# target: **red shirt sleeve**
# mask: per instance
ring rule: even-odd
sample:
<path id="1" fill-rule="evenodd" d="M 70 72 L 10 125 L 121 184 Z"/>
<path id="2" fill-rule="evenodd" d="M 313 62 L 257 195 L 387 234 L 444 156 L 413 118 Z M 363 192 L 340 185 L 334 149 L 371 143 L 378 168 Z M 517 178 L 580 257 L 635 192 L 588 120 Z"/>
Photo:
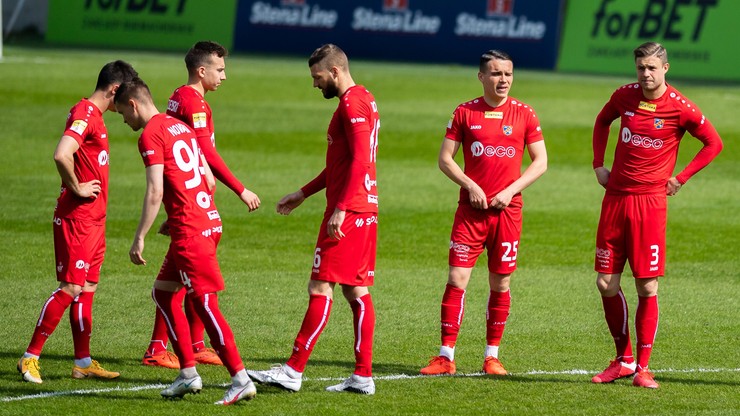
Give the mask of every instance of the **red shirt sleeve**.
<path id="1" fill-rule="evenodd" d="M 235 193 L 239 195 L 247 188 L 237 179 L 229 169 L 226 164 L 216 150 L 216 149 L 212 142 L 210 137 L 198 135 L 197 138 L 199 146 L 215 177 L 227 186 Z"/>
<path id="2" fill-rule="evenodd" d="M 593 161 L 592 165 L 594 169 L 605 166 L 604 165 L 605 154 L 611 125 L 614 120 L 619 117 L 619 111 L 612 102 L 615 98 L 615 93 L 602 109 L 598 115 L 594 124 L 592 141 L 593 153 Z"/>
<path id="3" fill-rule="evenodd" d="M 705 167 L 720 153 L 723 147 L 722 141 L 718 133 L 712 124 L 699 112 L 687 113 L 687 119 L 685 126 L 688 132 L 703 143 L 703 147 L 695 156 L 691 161 L 675 178 L 682 184 L 685 184 L 692 176 Z"/>
<path id="4" fill-rule="evenodd" d="M 304 194 L 304 197 L 307 198 L 312 195 L 322 190 L 326 187 L 326 169 L 324 169 L 319 175 L 307 184 L 302 187 L 301 190 Z"/>
<path id="5" fill-rule="evenodd" d="M 339 210 L 345 211 L 351 200 L 359 189 L 364 186 L 365 174 L 369 171 L 372 155 L 371 156 L 370 138 L 373 133 L 368 123 L 364 121 L 372 119 L 370 116 L 372 110 L 365 101 L 349 99 L 353 101 L 348 107 L 340 107 L 343 111 L 341 119 L 346 133 L 349 150 L 352 156 L 344 189 L 340 192 L 336 207 Z"/>

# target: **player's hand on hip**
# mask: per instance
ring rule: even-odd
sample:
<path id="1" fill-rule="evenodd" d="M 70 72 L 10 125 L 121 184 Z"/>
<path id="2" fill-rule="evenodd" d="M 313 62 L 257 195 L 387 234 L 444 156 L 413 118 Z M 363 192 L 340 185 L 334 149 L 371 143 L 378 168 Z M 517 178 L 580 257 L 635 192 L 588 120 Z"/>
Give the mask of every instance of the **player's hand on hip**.
<path id="1" fill-rule="evenodd" d="M 160 226 L 158 230 L 158 233 L 165 236 L 169 236 L 170 234 L 169 229 L 169 225 L 167 221 L 164 221 Z"/>
<path id="2" fill-rule="evenodd" d="M 682 185 L 675 177 L 671 177 L 666 184 L 666 195 L 671 196 L 675 195 L 680 189 L 681 189 Z"/>
<path id="3" fill-rule="evenodd" d="M 305 196 L 301 190 L 292 193 L 287 195 L 280 199 L 276 207 L 277 213 L 284 215 L 288 215 L 296 208 L 305 200 Z"/>
<path id="4" fill-rule="evenodd" d="M 245 188 L 245 190 L 240 194 L 240 198 L 248 207 L 250 212 L 254 211 L 260 207 L 261 202 L 259 198 L 256 194 L 249 190 Z"/>
<path id="5" fill-rule="evenodd" d="M 140 265 L 146 265 L 146 260 L 142 256 L 144 248 L 144 240 L 136 239 L 132 245 L 129 253 L 130 259 L 133 264 Z"/>
<path id="6" fill-rule="evenodd" d="M 330 237 L 338 240 L 344 237 L 346 235 L 341 231 L 341 227 L 344 221 L 346 212 L 335 208 L 335 210 L 327 224 L 327 232 Z"/>
<path id="7" fill-rule="evenodd" d="M 602 187 L 606 188 L 610 175 L 610 171 L 606 168 L 602 166 L 603 167 L 598 167 L 594 169 L 594 172 L 596 176 L 598 182 Z"/>
<path id="8" fill-rule="evenodd" d="M 76 195 L 82 198 L 87 198 L 89 197 L 96 198 L 101 191 L 101 181 L 96 179 L 88 182 L 83 182 L 79 183 L 77 187 L 74 191 Z"/>

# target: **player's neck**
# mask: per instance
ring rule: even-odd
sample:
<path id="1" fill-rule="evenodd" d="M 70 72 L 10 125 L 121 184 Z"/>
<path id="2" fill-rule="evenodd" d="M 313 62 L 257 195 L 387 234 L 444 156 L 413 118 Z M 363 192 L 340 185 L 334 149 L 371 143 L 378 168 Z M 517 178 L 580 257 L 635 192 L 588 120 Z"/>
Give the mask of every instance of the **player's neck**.
<path id="1" fill-rule="evenodd" d="M 95 90 L 92 95 L 87 100 L 91 102 L 101 111 L 99 112 L 103 113 L 108 109 L 113 97 L 109 97 L 106 91 Z"/>
<path id="2" fill-rule="evenodd" d="M 654 100 L 658 99 L 663 96 L 663 95 L 667 90 L 667 86 L 664 82 L 660 87 L 654 90 L 647 90 L 643 89 L 642 91 L 645 98 L 649 100 Z"/>
<path id="3" fill-rule="evenodd" d="M 495 108 L 500 106 L 505 103 L 508 99 L 508 96 L 502 97 L 495 96 L 491 97 L 487 95 L 483 96 L 485 102 L 491 107 Z"/>
<path id="4" fill-rule="evenodd" d="M 351 76 L 347 75 L 346 79 L 342 79 L 338 86 L 338 96 L 341 97 L 345 94 L 347 90 L 348 90 L 356 85 Z"/>
<path id="5" fill-rule="evenodd" d="M 192 88 L 199 92 L 201 96 L 205 96 L 206 91 L 199 79 L 195 79 L 197 80 L 189 80 L 187 86 Z"/>

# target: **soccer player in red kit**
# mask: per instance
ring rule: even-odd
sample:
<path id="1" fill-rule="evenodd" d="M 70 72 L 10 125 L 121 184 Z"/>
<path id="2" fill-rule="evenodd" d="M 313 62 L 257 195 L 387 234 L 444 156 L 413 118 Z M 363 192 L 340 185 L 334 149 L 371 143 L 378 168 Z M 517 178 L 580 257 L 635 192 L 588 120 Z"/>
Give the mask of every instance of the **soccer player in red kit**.
<path id="1" fill-rule="evenodd" d="M 225 71 L 225 61 L 228 51 L 218 43 L 209 41 L 196 42 L 186 54 L 185 61 L 188 72 L 188 83 L 175 90 L 168 102 L 167 114 L 179 119 L 191 127 L 196 133 L 199 145 L 215 177 L 236 193 L 252 212 L 261 205 L 258 196 L 244 186 L 233 174 L 216 150 L 214 126 L 211 108 L 205 100 L 205 94 L 209 91 L 215 91 L 226 78 Z M 179 368 L 176 356 L 168 352 L 166 347 L 168 342 L 167 329 L 161 314 L 157 311 L 155 317 L 155 323 L 150 344 L 142 360 L 142 364 L 175 368 Z M 193 309 L 190 297 L 186 297 L 185 308 L 189 323 L 196 361 L 203 364 L 222 365 L 221 360 L 212 348 L 206 348 L 203 334 L 204 326 Z M 160 231 L 166 235 L 166 221 Z"/>
<path id="2" fill-rule="evenodd" d="M 488 263 L 490 291 L 486 317 L 487 326 L 485 355 L 483 370 L 486 374 L 503 375 L 508 374 L 498 358 L 498 351 L 511 305 L 510 286 L 511 275 L 516 269 L 522 222 L 522 191 L 538 179 L 547 169 L 547 153 L 539 122 L 533 108 L 508 95 L 513 82 L 513 62 L 507 53 L 491 49 L 481 56 L 478 77 L 483 87 L 483 96 L 462 104 L 456 108 L 448 125 L 439 156 L 439 167 L 452 181 L 461 186 L 459 202 L 451 232 L 448 280 L 441 304 L 441 353 L 431 359 L 428 365 L 420 370 L 424 375 L 453 374 L 457 371 L 454 359 L 455 346 L 464 314 L 466 289 L 478 256 L 486 249 L 488 253 Z M 464 158 L 464 170 L 455 162 L 454 157 L 462 147 Z M 522 161 L 526 148 L 532 163 L 521 173 Z"/>
<path id="3" fill-rule="evenodd" d="M 658 324 L 657 279 L 664 275 L 666 242 L 667 196 L 675 195 L 692 176 L 707 165 L 722 150 L 722 141 L 716 130 L 695 104 L 666 82 L 665 75 L 669 68 L 666 49 L 658 43 L 648 42 L 633 50 L 638 82 L 622 86 L 616 90 L 596 118 L 593 134 L 593 166 L 598 183 L 606 188 L 596 239 L 595 268 L 597 275 L 596 284 L 601 294 L 605 317 L 616 347 L 616 357 L 605 370 L 592 378 L 593 383 L 606 383 L 635 374 L 632 385 L 649 388 L 659 387 L 648 367 Z M 620 285 L 621 275 L 628 260 L 633 274 L 638 298 L 635 325 L 637 338 L 636 357 L 633 356 L 628 324 L 628 307 Z M 686 131 L 701 141 L 703 146 L 690 163 L 677 175 L 673 176 L 680 141 Z M 620 118 L 620 138 L 617 143 L 611 171 L 603 165 L 611 123 Z"/>
<path id="4" fill-rule="evenodd" d="M 318 176 L 299 190 L 284 197 L 277 204 L 277 212 L 287 216 L 308 197 L 326 188 L 327 206 L 320 229 L 314 255 L 312 272 L 308 287 L 309 303 L 303 322 L 294 343 L 292 355 L 285 364 L 265 371 L 249 371 L 249 375 L 257 382 L 271 384 L 293 391 L 300 390 L 303 373 L 310 355 L 329 318 L 334 287 L 338 283 L 352 310 L 355 336 L 354 350 L 356 362 L 354 373 L 340 384 L 328 387 L 327 391 L 375 394 L 375 386 L 372 377 L 372 347 L 375 323 L 375 311 L 368 287 L 374 284 L 377 233 L 378 198 L 376 176 L 376 159 L 380 122 L 375 98 L 365 87 L 355 84 L 350 73 L 348 59 L 344 52 L 336 45 L 326 44 L 315 50 L 308 61 L 314 87 L 319 88 L 327 99 L 338 97 L 340 102 L 329 124 L 327 139 L 326 167 Z"/>
<path id="5" fill-rule="evenodd" d="M 53 333 L 68 307 L 74 344 L 75 365 L 72 372 L 72 378 L 115 378 L 119 376 L 118 372 L 107 371 L 90 357 L 90 339 L 92 327 L 92 303 L 99 279 L 105 252 L 105 228 L 109 174 L 109 145 L 107 131 L 103 118 L 103 112 L 114 109 L 113 104 L 114 94 L 121 83 L 132 79 L 138 75 L 131 65 L 119 60 L 105 65 L 100 71 L 95 90 L 91 96 L 80 101 L 69 112 L 64 132 L 55 150 L 54 159 L 62 181 L 61 191 L 54 214 L 53 225 L 56 273 L 59 286 L 44 304 L 28 348 L 16 366 L 25 381 L 42 384 L 38 360 L 46 340 Z"/>
<path id="6" fill-rule="evenodd" d="M 146 169 L 147 186 L 140 220 L 130 252 L 130 259 L 134 264 L 145 265 L 147 261 L 143 258 L 144 240 L 155 219 L 162 203 L 167 213 L 171 243 L 152 291 L 152 297 L 157 307 L 163 315 L 180 364 L 180 374 L 172 384 L 160 393 L 165 398 L 183 397 L 186 393 L 198 393 L 202 387 L 202 381 L 196 370 L 189 329 L 182 305 L 185 294 L 192 297 L 193 307 L 203 322 L 214 346 L 231 376 L 232 384 L 218 404 L 229 405 L 241 400 L 249 400 L 255 396 L 256 390 L 246 372 L 229 325 L 219 310 L 217 292 L 225 288 L 215 252 L 222 233 L 222 223 L 212 195 L 213 177 L 200 150 L 195 133 L 180 120 L 159 112 L 154 105 L 148 87 L 139 78 L 120 85 L 115 98 L 116 110 L 122 114 L 124 120 L 135 132 L 143 128 L 138 144 Z"/>

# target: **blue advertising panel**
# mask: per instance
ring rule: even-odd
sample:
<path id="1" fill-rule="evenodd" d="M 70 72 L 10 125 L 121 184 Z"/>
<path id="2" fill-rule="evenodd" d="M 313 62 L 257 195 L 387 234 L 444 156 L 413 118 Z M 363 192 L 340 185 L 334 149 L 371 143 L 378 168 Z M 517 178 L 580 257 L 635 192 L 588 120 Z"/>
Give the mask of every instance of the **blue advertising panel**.
<path id="1" fill-rule="evenodd" d="M 239 0 L 234 38 L 234 49 L 238 51 L 309 55 L 315 48 L 325 43 L 336 43 L 353 58 L 477 64 L 479 55 L 490 49 L 500 49 L 510 54 L 518 67 L 553 69 L 556 63 L 561 21 L 562 0 L 469 0 L 447 1 L 411 0 Z"/>

